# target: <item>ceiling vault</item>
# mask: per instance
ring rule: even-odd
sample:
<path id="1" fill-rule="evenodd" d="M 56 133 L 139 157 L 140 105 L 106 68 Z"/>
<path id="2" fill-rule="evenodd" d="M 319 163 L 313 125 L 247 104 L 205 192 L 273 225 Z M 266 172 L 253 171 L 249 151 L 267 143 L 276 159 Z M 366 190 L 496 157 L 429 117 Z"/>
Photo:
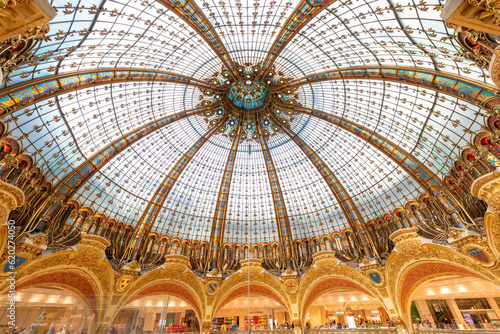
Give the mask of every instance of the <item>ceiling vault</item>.
<path id="1" fill-rule="evenodd" d="M 44 77 L 34 80 L 28 81 L 0 90 L 0 115 L 5 114 L 9 114 L 15 111 L 50 98 L 81 89 L 89 88 L 102 85 L 117 83 L 149 81 L 150 82 L 164 82 L 182 84 L 200 87 L 203 89 L 211 88 L 211 86 L 203 81 L 174 73 L 164 71 L 136 68 L 120 69 L 122 68 L 103 68 L 105 69 L 70 72 Z"/>
<path id="2" fill-rule="evenodd" d="M 242 140 L 240 138 L 241 129 L 243 125 L 239 124 L 228 156 L 220 186 L 211 233 L 210 240 L 213 248 L 216 253 L 219 250 L 223 242 L 228 202 L 231 183 L 236 157 L 238 150 L 239 144 Z"/>
<path id="3" fill-rule="evenodd" d="M 354 202 L 335 175 L 319 156 L 315 153 L 313 149 L 296 134 L 285 126 L 281 125 L 279 121 L 273 114 L 272 118 L 275 123 L 280 126 L 283 132 L 290 137 L 293 141 L 304 153 L 320 173 L 334 195 L 351 227 L 357 236 L 368 257 L 372 257 L 373 253 L 365 232 L 365 223 Z"/>
<path id="4" fill-rule="evenodd" d="M 449 95 L 477 105 L 487 110 L 493 110 L 500 107 L 500 96 L 496 94 L 497 89 L 490 85 L 474 80 L 469 79 L 456 75 L 444 72 L 439 72 L 425 68 L 407 67 L 350 67 L 314 74 L 300 79 L 294 80 L 289 83 L 289 87 L 294 87 L 315 82 L 341 80 L 351 79 L 356 80 L 378 80 L 400 82 L 405 84 L 417 86 L 429 89 Z"/>
<path id="5" fill-rule="evenodd" d="M 260 130 L 258 130 L 258 135 L 264 157 L 264 159 L 271 188 L 272 195 L 276 216 L 279 238 L 284 248 L 285 254 L 287 261 L 292 257 L 293 253 L 292 240 L 293 240 L 289 221 L 285 203 L 283 195 L 276 171 L 266 140 L 263 136 Z"/>
<path id="6" fill-rule="evenodd" d="M 183 20 L 193 28 L 208 44 L 216 54 L 227 69 L 230 71 L 234 78 L 237 78 L 236 67 L 220 38 L 208 19 L 203 13 L 193 0 L 180 1 L 170 0 L 158 0 L 158 2 L 166 6 L 171 11 L 178 15 Z"/>
<path id="7" fill-rule="evenodd" d="M 130 244 L 128 249 L 134 249 L 134 254 L 138 250 L 142 240 L 143 245 L 146 239 L 147 238 L 142 238 L 150 232 L 166 199 L 185 168 L 188 164 L 204 145 L 219 129 L 221 123 L 222 125 L 227 117 L 226 115 L 221 121 L 213 126 L 203 135 L 188 149 L 171 169 L 153 195 L 137 224 L 137 226 L 134 231 L 135 235 Z M 134 255 L 130 257 L 133 259 Z"/>

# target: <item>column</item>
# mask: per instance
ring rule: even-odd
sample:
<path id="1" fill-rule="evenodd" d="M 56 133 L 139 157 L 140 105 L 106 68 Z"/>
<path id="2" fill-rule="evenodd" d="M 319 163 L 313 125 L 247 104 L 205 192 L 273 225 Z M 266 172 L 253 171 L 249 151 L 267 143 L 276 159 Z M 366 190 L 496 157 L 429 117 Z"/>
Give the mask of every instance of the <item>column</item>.
<path id="1" fill-rule="evenodd" d="M 492 309 L 495 311 L 497 318 L 495 319 L 500 319 L 500 309 L 498 305 L 494 299 L 493 297 L 486 297 L 487 300 L 490 305 L 491 309 Z"/>
<path id="2" fill-rule="evenodd" d="M 428 307 L 426 300 L 414 300 L 415 304 L 420 315 L 422 321 L 426 320 L 430 321 L 433 325 L 435 324 L 430 310 Z"/>
<path id="3" fill-rule="evenodd" d="M 20 189 L 13 185 L 0 181 L 0 258 L 7 246 L 7 242 L 9 234 L 8 221 L 9 214 L 18 207 L 23 206 L 25 201 L 24 194 Z"/>
<path id="4" fill-rule="evenodd" d="M 449 306 L 455 321 L 457 324 L 465 322 L 461 313 L 456 302 L 454 299 L 447 299 L 446 301 L 448 305 Z"/>

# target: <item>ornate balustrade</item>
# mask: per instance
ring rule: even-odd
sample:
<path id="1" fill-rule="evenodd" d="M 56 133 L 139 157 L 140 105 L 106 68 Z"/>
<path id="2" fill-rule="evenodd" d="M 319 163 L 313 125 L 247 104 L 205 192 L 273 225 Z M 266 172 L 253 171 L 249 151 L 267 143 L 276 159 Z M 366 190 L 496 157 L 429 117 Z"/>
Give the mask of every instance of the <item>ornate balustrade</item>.
<path id="1" fill-rule="evenodd" d="M 379 334 L 394 333 L 398 333 L 398 330 L 395 328 L 357 328 L 355 329 L 313 329 L 307 330 L 306 329 L 305 334 L 331 334 L 329 333 L 342 334 L 356 333 L 361 334 Z"/>
<path id="2" fill-rule="evenodd" d="M 414 333 L 425 334 L 454 334 L 462 332 L 471 333 L 491 334 L 495 333 L 496 334 L 500 333 L 500 329 L 443 329 L 423 328 L 425 329 L 420 329 L 414 330 Z"/>
<path id="3" fill-rule="evenodd" d="M 266 330 L 251 330 L 251 333 L 258 334 L 294 334 L 296 333 L 295 329 L 268 329 Z M 210 333 L 225 334 L 247 334 L 250 332 L 247 330 L 237 330 L 235 331 L 213 331 Z"/>

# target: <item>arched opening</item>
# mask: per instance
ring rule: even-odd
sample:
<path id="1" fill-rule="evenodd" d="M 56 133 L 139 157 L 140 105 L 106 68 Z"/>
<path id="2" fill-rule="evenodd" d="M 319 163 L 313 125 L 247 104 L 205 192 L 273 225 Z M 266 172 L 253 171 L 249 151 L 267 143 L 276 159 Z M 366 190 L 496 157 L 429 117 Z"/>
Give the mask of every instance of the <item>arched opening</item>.
<path id="1" fill-rule="evenodd" d="M 500 287 L 494 283 L 478 277 L 463 275 L 443 275 L 426 280 L 413 291 L 410 297 L 410 312 L 413 327 L 435 328 L 464 330 L 475 329 L 500 329 Z"/>
<path id="2" fill-rule="evenodd" d="M 82 296 L 75 291 L 59 287 L 52 287 L 45 286 L 41 287 L 31 287 L 16 291 L 15 302 L 16 300 L 15 323 L 20 333 L 24 328 L 27 333 L 55 333 L 63 329 L 67 332 L 78 333 L 91 333 L 95 327 L 96 317 L 94 310 L 90 307 Z M 7 306 L 0 308 L 0 328 L 9 328 L 10 316 L 10 311 Z M 8 294 L 0 295 L 0 302 L 2 306 L 9 305 L 10 299 Z"/>
<path id="3" fill-rule="evenodd" d="M 248 330 L 249 326 L 253 330 L 261 330 L 281 328 L 292 328 L 292 320 L 286 307 L 280 299 L 265 294 L 250 291 L 250 295 L 248 295 L 248 287 L 245 287 L 246 293 L 236 295 L 230 299 L 226 299 L 218 309 L 212 322 L 212 329 L 218 331 L 241 330 Z"/>
<path id="4" fill-rule="evenodd" d="M 310 301 L 304 311 L 304 319 L 306 327 L 317 328 L 370 328 L 387 327 L 388 316 L 383 306 L 378 299 L 374 297 L 368 292 L 350 288 L 334 288 L 315 295 Z"/>
<path id="5" fill-rule="evenodd" d="M 109 327 L 110 331 L 118 334 L 139 333 L 173 333 L 196 332 L 200 330 L 200 320 L 197 315 L 194 306 L 184 299 L 172 294 L 154 294 L 150 295 L 138 296 L 138 298 L 134 298 L 116 312 Z"/>

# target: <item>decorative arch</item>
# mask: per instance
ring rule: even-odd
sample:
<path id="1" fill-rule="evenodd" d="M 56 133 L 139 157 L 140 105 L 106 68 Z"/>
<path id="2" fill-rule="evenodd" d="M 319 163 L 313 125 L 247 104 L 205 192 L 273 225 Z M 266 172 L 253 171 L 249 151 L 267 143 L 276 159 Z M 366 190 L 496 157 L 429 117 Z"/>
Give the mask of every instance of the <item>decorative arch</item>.
<path id="1" fill-rule="evenodd" d="M 371 289 L 358 282 L 336 275 L 325 275 L 323 278 L 318 280 L 306 289 L 299 298 L 300 319 L 303 320 L 308 309 L 314 300 L 315 300 L 321 295 L 325 293 L 337 290 L 341 288 L 346 288 L 368 294 L 379 300 L 382 305 L 384 304 L 379 294 L 374 294 Z M 302 283 L 300 287 L 304 288 L 305 287 Z"/>
<path id="2" fill-rule="evenodd" d="M 169 255 L 165 257 L 166 261 L 163 268 L 156 269 L 138 278 L 135 278 L 126 289 L 122 293 L 115 295 L 113 302 L 119 309 L 131 302 L 135 296 L 141 296 L 163 294 L 171 294 L 184 300 L 192 306 L 201 321 L 205 313 L 206 300 L 204 287 L 200 279 L 191 272 L 188 271 L 188 262 L 187 257 L 180 255 Z"/>
<path id="3" fill-rule="evenodd" d="M 44 287 L 51 286 L 63 288 L 73 292 L 83 299 L 94 312 L 97 312 L 96 307 L 98 307 L 99 303 L 96 297 L 99 296 L 98 289 L 87 274 L 81 271 L 69 270 L 58 270 L 45 273 L 26 279 L 16 286 L 18 290 L 36 287 Z"/>
<path id="4" fill-rule="evenodd" d="M 341 264 L 339 265 L 337 260 L 332 256 L 332 252 L 322 252 L 315 254 L 315 266 L 307 272 L 301 279 L 296 299 L 300 318 L 303 321 L 306 310 L 318 294 L 340 287 L 349 288 L 369 294 L 380 301 L 382 305 L 387 306 L 382 299 L 389 297 L 385 286 L 376 287 L 369 278 L 359 271 Z"/>
<path id="5" fill-rule="evenodd" d="M 408 229 L 395 232 L 390 238 L 396 243 L 396 252 L 392 253 L 388 260 L 385 268 L 387 287 L 388 292 L 394 306 L 403 320 L 408 324 L 410 323 L 409 307 L 409 300 L 413 291 L 419 286 L 429 280 L 440 276 L 451 275 L 460 275 L 471 276 L 485 279 L 496 284 L 500 285 L 500 279 L 488 269 L 478 264 L 471 258 L 457 251 L 447 247 L 428 243 L 422 244 L 422 240 L 416 233 L 414 229 Z"/>
<path id="6" fill-rule="evenodd" d="M 214 298 L 211 319 L 215 316 L 216 312 L 224 305 L 230 301 L 240 296 L 248 294 L 248 282 L 250 276 L 250 284 L 251 292 L 261 295 L 267 296 L 276 301 L 285 307 L 291 316 L 293 316 L 291 299 L 285 289 L 283 284 L 275 277 L 263 271 L 260 263 L 258 267 L 243 267 L 242 271 L 233 275 L 223 282 Z M 257 260 L 252 260 L 258 263 L 260 262 Z"/>
<path id="7" fill-rule="evenodd" d="M 4 138 L 0 139 L 0 144 L 3 144 L 4 148 L 4 152 L 10 153 L 15 156 L 19 153 L 20 149 L 20 147 L 19 143 L 15 140 L 11 138 Z"/>
<path id="8" fill-rule="evenodd" d="M 136 300 L 142 297 L 154 295 L 170 295 L 181 299 L 192 306 L 201 324 L 203 319 L 202 316 L 202 306 L 195 296 L 196 296 L 190 288 L 180 282 L 176 282 L 171 280 L 165 280 L 163 281 L 157 281 L 135 292 L 133 296 L 126 294 L 119 305 L 119 309 Z"/>
<path id="9" fill-rule="evenodd" d="M 409 308 L 409 304 L 411 301 L 411 297 L 416 288 L 428 281 L 438 277 L 452 275 L 457 275 L 468 276 L 485 279 L 485 278 L 470 270 L 453 264 L 440 261 L 424 261 L 424 262 L 413 265 L 404 272 L 398 290 L 398 302 L 401 308 L 401 312 L 405 315 Z"/>
<path id="10" fill-rule="evenodd" d="M 214 308 L 213 315 L 215 315 L 219 309 L 231 301 L 239 297 L 247 296 L 250 289 L 250 294 L 258 295 L 267 297 L 277 302 L 281 305 L 286 308 L 289 313 L 291 314 L 290 310 L 287 304 L 276 292 L 269 288 L 263 285 L 259 284 L 252 284 L 248 285 L 241 285 L 233 289 L 228 293 L 226 294 L 224 299 Z"/>

